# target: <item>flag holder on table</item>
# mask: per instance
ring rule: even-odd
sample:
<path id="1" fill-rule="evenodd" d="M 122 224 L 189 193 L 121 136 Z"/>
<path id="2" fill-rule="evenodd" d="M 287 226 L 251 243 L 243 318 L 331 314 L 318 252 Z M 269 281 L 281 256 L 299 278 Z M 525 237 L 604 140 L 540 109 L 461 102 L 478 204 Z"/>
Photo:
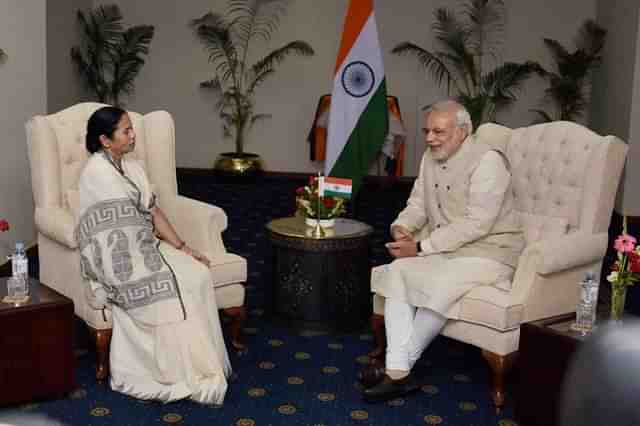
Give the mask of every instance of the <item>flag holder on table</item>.
<path id="1" fill-rule="evenodd" d="M 322 238 L 326 235 L 324 230 L 320 224 L 320 208 L 321 198 L 324 189 L 324 185 L 323 178 L 318 171 L 317 184 L 318 194 L 317 198 L 316 215 L 316 224 L 312 232 L 313 238 Z"/>

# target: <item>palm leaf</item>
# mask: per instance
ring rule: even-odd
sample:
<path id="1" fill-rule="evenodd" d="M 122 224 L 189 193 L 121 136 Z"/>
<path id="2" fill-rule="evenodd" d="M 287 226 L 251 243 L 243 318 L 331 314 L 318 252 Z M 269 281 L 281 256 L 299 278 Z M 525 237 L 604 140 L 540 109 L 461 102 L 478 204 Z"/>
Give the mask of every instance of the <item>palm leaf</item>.
<path id="1" fill-rule="evenodd" d="M 275 70 L 272 68 L 262 68 L 257 74 L 254 70 L 254 75 L 250 78 L 249 85 L 247 91 L 250 94 L 254 92 L 256 88 L 260 86 L 268 77 L 274 74 Z"/>
<path id="2" fill-rule="evenodd" d="M 94 9 L 85 17 L 82 11 L 78 11 L 78 18 L 85 29 L 85 33 L 88 37 L 85 39 L 95 51 L 103 50 L 110 51 L 120 42 L 122 35 L 123 28 L 122 24 L 123 16 L 118 6 L 114 4 L 100 6 Z"/>
<path id="3" fill-rule="evenodd" d="M 145 62 L 143 56 L 149 54 L 149 46 L 154 35 L 154 27 L 145 25 L 131 27 L 124 32 L 122 41 L 116 48 L 113 60 L 114 64 L 113 80 L 111 88 L 111 94 L 116 104 L 119 104 L 120 93 L 131 94 L 134 89 L 134 81 Z"/>
<path id="4" fill-rule="evenodd" d="M 237 80 L 236 73 L 238 66 L 238 54 L 232 39 L 228 21 L 218 14 L 209 12 L 201 17 L 191 21 L 191 25 L 194 29 L 196 35 L 203 44 L 209 53 L 209 62 L 215 64 L 216 68 L 216 73 L 220 76 L 222 81 L 225 82 L 230 79 Z"/>
<path id="5" fill-rule="evenodd" d="M 112 56 L 116 47 L 122 38 L 122 13 L 117 5 L 102 5 L 85 14 L 81 9 L 77 13 L 77 18 L 81 31 L 84 36 L 81 46 L 74 47 L 71 52 L 72 59 L 76 64 L 76 68 L 85 81 L 86 87 L 95 94 L 99 101 L 104 102 L 109 101 L 110 90 L 107 76 L 113 72 Z"/>
<path id="6" fill-rule="evenodd" d="M 256 122 L 265 120 L 270 118 L 273 116 L 270 114 L 256 114 L 251 117 L 251 125 L 255 124 Z"/>
<path id="7" fill-rule="evenodd" d="M 266 41 L 270 40 L 272 33 L 276 30 L 289 2 L 288 0 L 230 0 L 226 15 L 233 24 L 234 31 L 244 48 L 246 49 L 250 40 L 255 37 L 259 37 Z"/>
<path id="8" fill-rule="evenodd" d="M 543 110 L 537 109 L 530 109 L 530 111 L 536 113 L 538 117 L 533 123 L 537 124 L 555 121 L 554 120 L 549 113 Z"/>
<path id="9" fill-rule="evenodd" d="M 464 6 L 462 14 L 466 17 L 465 32 L 468 34 L 467 43 L 468 48 L 478 57 L 478 66 L 480 67 L 482 63 L 482 58 L 488 54 L 497 57 L 497 49 L 499 48 L 504 37 L 505 21 L 505 7 L 502 0 L 472 0 Z"/>
<path id="10" fill-rule="evenodd" d="M 447 92 L 449 93 L 453 77 L 447 66 L 440 58 L 428 51 L 410 42 L 402 42 L 394 47 L 391 52 L 395 54 L 403 56 L 404 55 L 415 57 L 426 72 L 430 74 L 440 86 L 445 84 Z"/>
<path id="11" fill-rule="evenodd" d="M 589 77 L 594 68 L 598 66 L 602 60 L 601 53 L 606 35 L 606 31 L 592 20 L 588 20 L 583 23 L 578 32 L 576 39 L 577 48 L 572 54 L 556 40 L 544 39 L 544 43 L 551 52 L 556 63 L 557 73 L 547 73 L 546 77 L 549 82 L 549 86 L 545 91 L 546 100 L 555 104 L 560 112 L 560 120 L 573 120 L 580 116 L 587 109 L 588 101 L 585 91 L 590 83 Z"/>
<path id="12" fill-rule="evenodd" d="M 498 67 L 483 77 L 482 85 L 483 91 L 490 96 L 497 109 L 504 107 L 513 103 L 516 99 L 516 92 L 529 77 L 534 74 L 543 75 L 544 71 L 536 62 L 530 61 L 521 64 L 511 62 L 507 62 Z"/>
<path id="13" fill-rule="evenodd" d="M 605 38 L 606 38 L 607 31 L 590 19 L 585 21 L 579 30 L 576 42 L 577 49 L 586 52 L 588 55 L 593 57 L 598 56 L 604 47 Z"/>
<path id="14" fill-rule="evenodd" d="M 308 56 L 314 55 L 314 49 L 307 43 L 301 40 L 297 40 L 288 43 L 281 47 L 273 50 L 264 57 L 256 62 L 252 67 L 253 74 L 256 76 L 252 81 L 250 85 L 252 91 L 260 82 L 257 81 L 257 77 L 262 77 L 262 81 L 268 71 L 273 69 L 291 55 Z"/>
<path id="15" fill-rule="evenodd" d="M 466 83 L 467 79 L 471 79 L 471 85 L 467 85 L 467 89 L 470 93 L 477 84 L 477 71 L 473 55 L 468 49 L 466 44 L 469 35 L 463 24 L 461 24 L 451 11 L 445 8 L 438 8 L 435 13 L 436 20 L 433 25 L 433 31 L 436 39 L 449 53 L 451 59 L 451 63 Z M 457 59 L 453 60 L 454 56 Z"/>
<path id="16" fill-rule="evenodd" d="M 74 46 L 71 50 L 71 58 L 89 90 L 95 94 L 99 101 L 106 102 L 113 100 L 118 104 L 121 94 L 129 94 L 133 91 L 134 81 L 144 63 L 143 56 L 148 54 L 149 45 L 153 36 L 153 27 L 147 26 L 132 27 L 125 31 L 122 24 L 123 16 L 117 4 L 100 5 L 85 13 L 81 9 L 77 13 L 77 21 L 82 37 L 81 46 Z"/>
<path id="17" fill-rule="evenodd" d="M 566 62 L 570 56 L 570 54 L 558 41 L 544 37 L 543 42 L 551 52 L 554 60 L 558 63 L 562 62 Z"/>

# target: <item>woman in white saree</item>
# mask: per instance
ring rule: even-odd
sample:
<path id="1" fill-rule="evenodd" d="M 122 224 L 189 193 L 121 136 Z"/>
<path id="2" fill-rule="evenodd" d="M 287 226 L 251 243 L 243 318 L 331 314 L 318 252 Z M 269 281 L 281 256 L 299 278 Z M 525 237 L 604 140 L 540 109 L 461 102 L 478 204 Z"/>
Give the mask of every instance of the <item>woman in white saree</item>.
<path id="1" fill-rule="evenodd" d="M 126 111 L 113 107 L 103 107 L 95 112 L 88 121 L 86 141 L 87 148 L 92 154 L 79 180 L 80 216 L 76 234 L 80 249 L 82 272 L 96 296 L 111 307 L 113 315 L 113 331 L 110 352 L 111 388 L 139 399 L 152 399 L 167 402 L 188 398 L 203 404 L 222 404 L 227 387 L 227 381 L 231 368 L 223 338 L 207 258 L 189 247 L 177 234 L 158 205 L 142 166 L 137 161 L 124 156 L 135 148 L 135 134 Z"/>

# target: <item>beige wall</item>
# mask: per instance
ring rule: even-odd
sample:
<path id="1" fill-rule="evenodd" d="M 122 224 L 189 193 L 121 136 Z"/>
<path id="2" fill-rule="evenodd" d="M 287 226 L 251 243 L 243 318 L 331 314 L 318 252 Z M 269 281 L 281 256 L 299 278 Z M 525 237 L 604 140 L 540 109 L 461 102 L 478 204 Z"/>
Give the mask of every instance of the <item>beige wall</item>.
<path id="1" fill-rule="evenodd" d="M 591 127 L 600 134 L 613 134 L 628 142 L 630 148 L 627 159 L 627 164 L 618 193 L 616 209 L 619 213 L 636 216 L 640 216 L 640 195 L 636 186 L 640 176 L 637 167 L 640 163 L 640 146 L 635 141 L 640 135 L 640 110 L 638 106 L 640 99 L 640 51 L 639 14 L 640 4 L 635 0 L 598 0 L 597 9 L 598 23 L 608 30 L 602 66 L 594 75 Z"/>
<path id="2" fill-rule="evenodd" d="M 220 11 L 227 2 L 223 0 L 200 0 L 159 2 L 155 0 L 117 0 L 130 24 L 154 24 L 157 32 L 151 48 L 151 53 L 137 83 L 136 94 L 130 99 L 129 108 L 142 112 L 167 108 L 175 117 L 177 128 L 177 164 L 183 167 L 209 167 L 218 153 L 233 149 L 231 141 L 223 141 L 220 123 L 214 112 L 213 101 L 209 95 L 198 88 L 198 83 L 211 75 L 206 54 L 186 24 L 213 7 Z M 319 96 L 331 90 L 332 75 L 347 0 L 322 1 L 312 0 L 295 0 L 270 46 L 274 47 L 294 39 L 307 40 L 317 53 L 313 58 L 290 58 L 259 91 L 256 109 L 273 114 L 273 118 L 254 128 L 247 149 L 262 155 L 269 170 L 282 171 L 313 172 L 318 167 L 308 160 L 308 145 L 305 141 Z M 435 7 L 457 4 L 447 0 L 377 0 L 376 9 L 389 93 L 398 96 L 409 135 L 406 175 L 415 175 L 423 143 L 418 140 L 420 115 L 419 107 L 442 97 L 443 91 L 436 87 L 410 59 L 390 55 L 389 50 L 401 41 L 412 41 L 431 49 L 430 27 Z M 596 17 L 596 0 L 541 0 L 537 1 L 511 0 L 508 4 L 507 38 L 504 45 L 504 60 L 520 61 L 531 58 L 548 66 L 550 58 L 542 43 L 542 37 L 550 37 L 570 46 L 576 30 L 584 19 Z M 528 110 L 537 106 L 542 95 L 541 82 L 533 82 L 527 85 L 522 101 L 511 111 L 498 117 L 504 124 L 516 126 L 529 124 L 533 117 Z M 94 0 L 94 5 L 112 1 Z"/>
<path id="3" fill-rule="evenodd" d="M 0 90 L 3 100 L 0 104 L 0 126 L 2 133 L 0 140 L 0 218 L 6 218 L 11 224 L 11 231 L 0 234 L 0 263 L 3 263 L 9 247 L 17 240 L 22 240 L 29 245 L 35 243 L 35 233 L 33 221 L 33 208 L 25 137 L 24 124 L 32 115 L 46 112 L 47 98 L 45 26 L 46 17 L 45 0 L 0 0 L 0 46 L 8 55 L 8 60 L 0 66 Z"/>

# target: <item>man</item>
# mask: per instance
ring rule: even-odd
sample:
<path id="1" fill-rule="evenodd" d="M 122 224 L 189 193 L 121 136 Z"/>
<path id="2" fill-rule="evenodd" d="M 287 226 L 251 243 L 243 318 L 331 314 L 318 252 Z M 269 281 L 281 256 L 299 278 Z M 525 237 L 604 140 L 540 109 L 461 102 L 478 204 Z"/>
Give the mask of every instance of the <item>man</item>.
<path id="1" fill-rule="evenodd" d="M 385 370 L 372 366 L 360 376 L 365 386 L 364 399 L 373 402 L 396 398 L 418 388 L 419 384 L 410 373 L 413 366 L 429 343 L 438 335 L 448 319 L 456 319 L 456 303 L 474 287 L 511 279 L 524 243 L 513 202 L 508 161 L 503 154 L 471 136 L 472 126 L 469 114 L 463 106 L 453 101 L 443 101 L 435 104 L 425 111 L 423 132 L 426 146 L 419 173 L 406 206 L 391 226 L 392 241 L 385 246 L 395 259 L 393 263 L 375 268 L 372 272 L 372 290 L 385 298 L 385 323 L 387 339 Z"/>

